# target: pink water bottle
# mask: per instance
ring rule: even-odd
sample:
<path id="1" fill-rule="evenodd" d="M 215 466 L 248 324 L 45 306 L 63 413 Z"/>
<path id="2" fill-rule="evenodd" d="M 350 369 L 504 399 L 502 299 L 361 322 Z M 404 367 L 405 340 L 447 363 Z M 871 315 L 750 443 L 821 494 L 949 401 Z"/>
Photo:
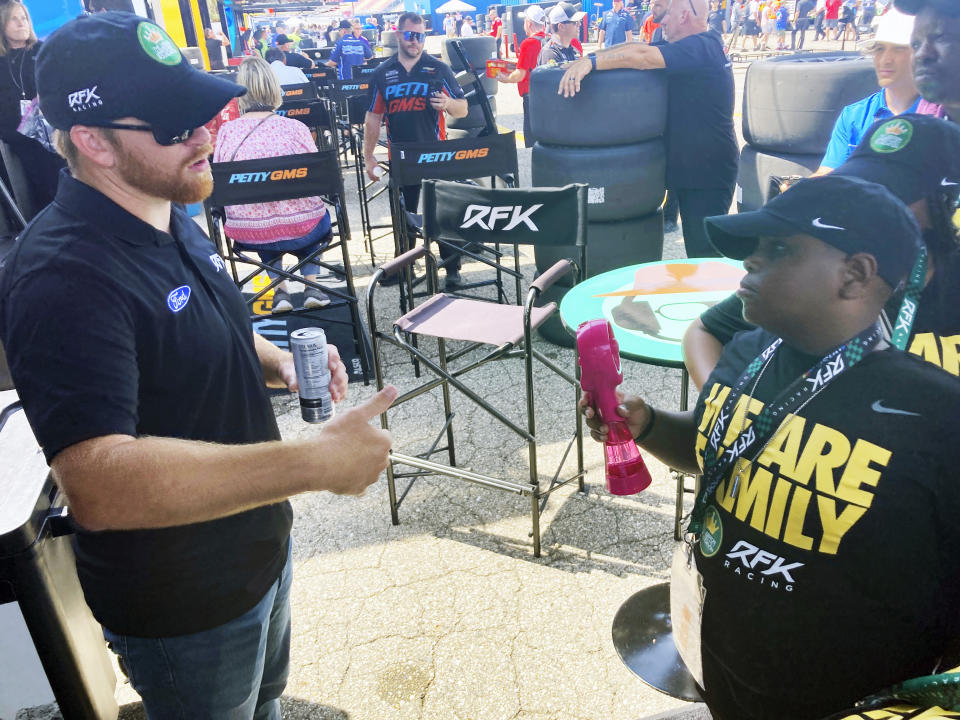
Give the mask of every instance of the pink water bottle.
<path id="1" fill-rule="evenodd" d="M 594 408 L 601 420 L 610 429 L 604 446 L 607 490 L 613 495 L 630 495 L 642 491 L 651 483 L 652 479 L 624 418 L 616 412 L 617 404 L 616 389 L 623 381 L 618 345 L 609 322 L 602 318 L 581 323 L 577 331 L 577 343 L 581 373 L 580 383 L 583 391 L 590 393 Z"/>

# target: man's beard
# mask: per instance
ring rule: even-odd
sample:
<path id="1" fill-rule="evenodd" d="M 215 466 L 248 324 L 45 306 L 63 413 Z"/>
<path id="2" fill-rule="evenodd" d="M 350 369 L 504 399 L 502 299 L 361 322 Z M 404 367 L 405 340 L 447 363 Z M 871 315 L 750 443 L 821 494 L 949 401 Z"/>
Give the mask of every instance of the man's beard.
<path id="1" fill-rule="evenodd" d="M 398 45 L 398 51 L 401 55 L 407 59 L 413 60 L 418 58 L 422 54 L 422 50 L 418 50 L 418 51 L 414 53 L 408 52 L 403 45 Z"/>
<path id="2" fill-rule="evenodd" d="M 160 175 L 157 168 L 150 165 L 137 155 L 129 152 L 121 146 L 117 145 L 118 171 L 123 179 L 133 187 L 151 196 L 177 203 L 189 204 L 204 201 L 213 191 L 213 181 L 211 172 L 199 173 L 187 171 L 187 167 L 212 154 L 214 148 L 208 143 L 197 150 L 196 155 L 186 162 L 177 174 Z"/>

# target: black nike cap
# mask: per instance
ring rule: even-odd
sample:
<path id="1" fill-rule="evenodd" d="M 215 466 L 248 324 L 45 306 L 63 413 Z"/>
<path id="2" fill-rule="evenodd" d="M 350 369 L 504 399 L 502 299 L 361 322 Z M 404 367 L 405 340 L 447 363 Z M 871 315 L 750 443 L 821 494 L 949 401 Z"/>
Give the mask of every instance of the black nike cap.
<path id="1" fill-rule="evenodd" d="M 801 181 L 756 211 L 706 218 L 704 223 L 711 244 L 724 256 L 742 260 L 754 252 L 760 237 L 785 237 L 802 234 L 812 236 L 848 254 L 867 253 L 876 258 L 879 275 L 894 289 L 909 273 L 922 246 L 921 232 L 913 215 L 903 202 L 883 186 L 856 178 L 833 174 Z"/>

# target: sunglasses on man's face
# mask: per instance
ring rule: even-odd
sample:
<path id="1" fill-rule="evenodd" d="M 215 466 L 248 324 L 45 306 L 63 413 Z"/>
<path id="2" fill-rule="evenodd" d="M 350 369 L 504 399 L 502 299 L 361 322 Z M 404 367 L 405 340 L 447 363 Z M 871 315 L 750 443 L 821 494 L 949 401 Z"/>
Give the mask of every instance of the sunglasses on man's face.
<path id="1" fill-rule="evenodd" d="M 170 146 L 182 143 L 188 140 L 196 130 L 194 129 L 179 131 L 171 131 L 147 125 L 138 125 L 119 123 L 108 123 L 98 123 L 98 127 L 111 129 L 141 131 L 148 131 L 152 133 L 156 142 L 160 145 L 165 146 Z"/>
<path id="2" fill-rule="evenodd" d="M 414 42 L 423 43 L 425 40 L 426 34 L 422 32 L 410 31 L 404 31 L 402 34 L 404 40 L 408 42 Z"/>

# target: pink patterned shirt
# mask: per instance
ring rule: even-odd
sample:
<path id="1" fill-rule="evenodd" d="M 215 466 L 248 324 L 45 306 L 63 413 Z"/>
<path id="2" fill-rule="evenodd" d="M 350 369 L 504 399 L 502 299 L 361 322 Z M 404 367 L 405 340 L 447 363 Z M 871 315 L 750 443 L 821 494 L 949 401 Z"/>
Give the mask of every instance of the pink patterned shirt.
<path id="1" fill-rule="evenodd" d="M 303 237 L 311 231 L 327 212 L 321 198 L 315 196 L 297 199 L 231 206 L 226 207 L 225 233 L 232 239 L 249 244 L 267 243 Z M 307 127 L 300 121 L 272 115 L 247 137 L 247 134 L 263 119 L 244 116 L 223 124 L 217 134 L 213 160 L 219 162 L 247 160 L 317 152 L 317 147 Z"/>
<path id="2" fill-rule="evenodd" d="M 934 104 L 922 99 L 921 99 L 917 109 L 917 114 L 933 116 L 939 118 L 945 118 L 946 115 L 941 105 Z"/>

